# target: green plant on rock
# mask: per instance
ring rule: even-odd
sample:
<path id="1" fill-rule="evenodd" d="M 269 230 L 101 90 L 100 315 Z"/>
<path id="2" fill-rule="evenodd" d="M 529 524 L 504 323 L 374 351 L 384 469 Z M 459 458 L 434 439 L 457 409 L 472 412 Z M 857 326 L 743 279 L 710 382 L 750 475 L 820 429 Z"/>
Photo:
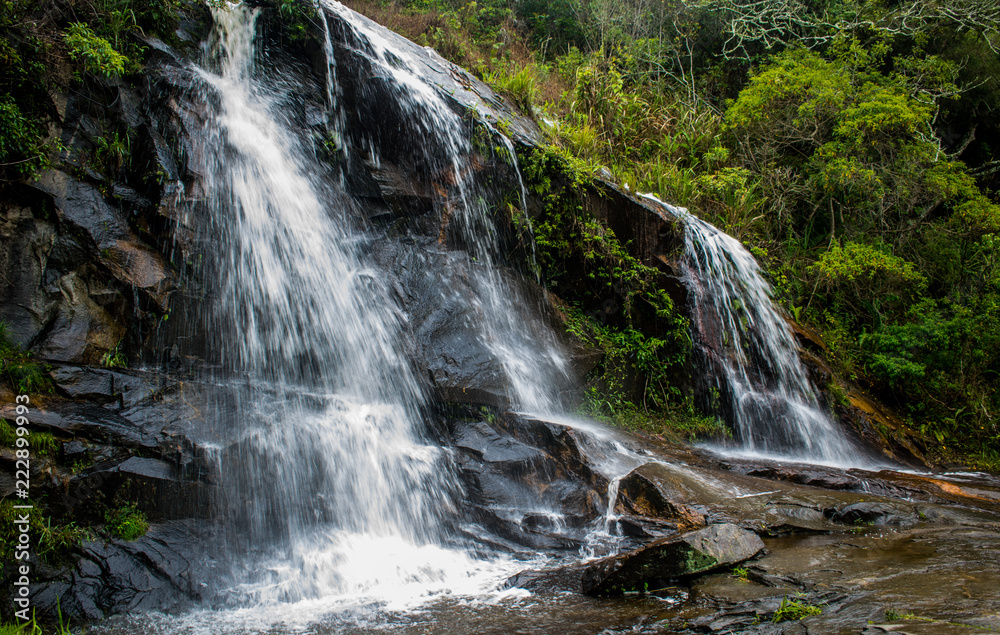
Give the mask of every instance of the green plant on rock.
<path id="1" fill-rule="evenodd" d="M 89 531 L 72 523 L 65 524 L 53 523 L 52 518 L 44 518 L 41 506 L 36 503 L 31 510 L 14 509 L 15 503 L 9 500 L 0 501 L 0 560 L 11 563 L 21 533 L 19 527 L 14 521 L 28 515 L 30 541 L 29 546 L 32 557 L 36 556 L 46 563 L 54 565 L 67 562 L 75 548 L 84 541 L 92 538 Z M 18 499 L 18 504 L 25 503 L 23 499 Z"/>
<path id="2" fill-rule="evenodd" d="M 884 619 L 890 622 L 914 619 L 915 615 L 911 613 L 901 612 L 891 607 L 885 610 L 884 615 Z"/>
<path id="3" fill-rule="evenodd" d="M 43 635 L 43 631 L 40 625 L 35 620 L 34 617 L 28 622 L 15 623 L 0 625 L 0 635 Z"/>
<path id="4" fill-rule="evenodd" d="M 112 178 L 116 177 L 121 170 L 129 166 L 131 159 L 131 139 L 128 134 L 121 136 L 116 132 L 97 138 L 95 146 L 94 155 L 97 168 L 103 171 Z"/>
<path id="5" fill-rule="evenodd" d="M 105 514 L 106 529 L 112 536 L 129 541 L 133 541 L 144 535 L 149 527 L 145 514 L 138 509 L 135 502 L 124 503 L 113 509 L 108 509 Z"/>
<path id="6" fill-rule="evenodd" d="M 635 258 L 610 228 L 586 211 L 582 192 L 594 187 L 592 174 L 556 148 L 535 149 L 521 160 L 528 187 L 545 201 L 545 210 L 533 223 L 538 259 L 546 283 L 572 304 L 565 308 L 564 322 L 568 331 L 604 351 L 604 357 L 591 379 L 595 382 L 582 405 L 588 413 L 630 427 L 654 428 L 670 418 L 684 423 L 675 429 L 702 432 L 715 427 L 716 420 L 691 416 L 674 378 L 687 361 L 691 346 L 688 323 L 661 286 L 661 272 Z"/>
<path id="7" fill-rule="evenodd" d="M 101 366 L 107 368 L 127 368 L 127 358 L 121 350 L 121 341 L 116 346 L 101 356 L 100 364 Z"/>
<path id="8" fill-rule="evenodd" d="M 64 37 L 71 58 L 83 64 L 85 70 L 96 75 L 110 77 L 124 73 L 128 58 L 114 49 L 110 42 L 98 36 L 90 27 L 83 23 L 77 22 L 69 25 Z"/>
<path id="9" fill-rule="evenodd" d="M 772 616 L 771 620 L 774 624 L 786 621 L 797 621 L 813 615 L 817 615 L 822 613 L 822 608 L 818 606 L 810 604 L 805 599 L 791 599 L 786 596 L 783 598 L 779 607 Z"/>
<path id="10" fill-rule="evenodd" d="M 32 616 L 29 621 L 0 625 L 0 635 L 44 635 L 45 632 L 37 621 L 35 616 L 34 609 L 32 609 Z M 57 599 L 57 622 L 52 631 L 55 635 L 73 635 L 69 628 L 70 622 L 68 617 L 64 623 L 59 600 Z"/>
<path id="11" fill-rule="evenodd" d="M 30 354 L 23 351 L 20 346 L 11 340 L 6 325 L 0 321 L 0 375 L 5 376 L 19 393 L 34 394 L 52 391 L 52 382 L 44 366 L 30 359 Z"/>
<path id="12" fill-rule="evenodd" d="M 76 547 L 85 541 L 93 539 L 93 535 L 88 529 L 77 526 L 75 522 L 53 525 L 50 517 L 45 522 L 41 529 L 38 542 L 38 556 L 50 563 L 66 562 Z"/>

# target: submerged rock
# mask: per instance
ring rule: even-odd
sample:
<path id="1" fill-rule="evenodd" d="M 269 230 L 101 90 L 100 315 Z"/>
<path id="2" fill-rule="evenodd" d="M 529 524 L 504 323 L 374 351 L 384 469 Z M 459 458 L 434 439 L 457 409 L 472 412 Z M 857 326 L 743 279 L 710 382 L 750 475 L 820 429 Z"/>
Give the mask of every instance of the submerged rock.
<path id="1" fill-rule="evenodd" d="M 763 541 L 754 533 L 730 524 L 718 524 L 677 536 L 659 540 L 637 550 L 598 560 L 585 569 L 582 578 L 584 593 L 595 596 L 619 595 L 631 591 L 642 591 L 659 586 L 661 581 L 704 573 L 721 567 L 738 563 L 752 558 L 764 549 Z"/>

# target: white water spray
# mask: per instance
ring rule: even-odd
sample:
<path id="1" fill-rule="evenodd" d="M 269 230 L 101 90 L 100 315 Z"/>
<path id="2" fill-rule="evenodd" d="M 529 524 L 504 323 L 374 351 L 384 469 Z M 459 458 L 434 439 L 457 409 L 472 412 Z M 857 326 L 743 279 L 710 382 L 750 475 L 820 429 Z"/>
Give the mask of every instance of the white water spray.
<path id="1" fill-rule="evenodd" d="M 559 412 L 554 389 L 567 381 L 568 371 L 566 359 L 549 326 L 538 320 L 536 308 L 500 270 L 500 242 L 495 214 L 517 213 L 530 230 L 530 222 L 525 214 L 527 194 L 519 169 L 513 144 L 508 138 L 482 120 L 477 121 L 503 148 L 501 159 L 509 162 L 517 179 L 516 195 L 520 209 L 499 209 L 489 204 L 497 198 L 476 180 L 477 170 L 469 127 L 441 95 L 438 88 L 427 82 L 417 70 L 422 63 L 418 56 L 392 46 L 381 26 L 362 19 L 335 0 L 323 0 L 323 5 L 355 30 L 355 35 L 368 45 L 384 78 L 395 84 L 398 102 L 410 114 L 415 129 L 428 140 L 425 150 L 429 164 L 439 163 L 444 156 L 441 173 L 446 173 L 450 192 L 445 204 L 443 224 L 452 231 L 478 265 L 469 270 L 477 294 L 468 301 L 478 308 L 483 341 L 501 363 L 509 383 L 511 404 L 515 408 L 542 414 Z"/>

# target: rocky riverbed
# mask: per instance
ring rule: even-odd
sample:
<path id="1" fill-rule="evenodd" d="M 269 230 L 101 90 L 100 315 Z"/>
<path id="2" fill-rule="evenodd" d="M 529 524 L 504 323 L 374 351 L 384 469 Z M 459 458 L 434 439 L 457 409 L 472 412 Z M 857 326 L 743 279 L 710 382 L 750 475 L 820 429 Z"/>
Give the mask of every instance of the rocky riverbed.
<path id="1" fill-rule="evenodd" d="M 450 447 L 458 455 L 470 510 L 461 526 L 483 544 L 507 553 L 506 568 L 523 560 L 525 569 L 477 596 L 441 596 L 401 612 L 373 605 L 347 613 L 325 613 L 308 603 L 301 606 L 311 632 L 324 633 L 853 633 L 989 633 L 1000 629 L 1000 482 L 985 474 L 851 470 L 728 458 L 709 451 L 633 436 L 584 422 L 554 422 L 515 414 L 466 408 L 445 417 Z M 705 532 L 707 527 L 720 549 L 730 548 L 734 531 L 761 545 L 715 564 L 683 572 L 681 558 L 610 598 L 586 595 L 594 567 L 661 543 Z M 167 547 L 172 539 L 189 548 L 196 543 L 182 521 L 163 521 L 135 543 L 103 540 L 83 546 L 87 554 L 72 574 L 75 583 L 64 589 L 81 599 L 95 583 L 85 577 L 99 555 L 111 564 L 125 558 L 187 581 L 184 589 L 205 592 L 210 558 L 189 562 L 179 574 L 168 570 L 182 560 Z M 92 633 L 159 632 L 296 632 L 304 624 L 261 618 L 253 629 L 233 617 L 241 611 L 218 604 L 216 612 L 199 609 L 214 602 L 195 591 L 174 605 L 174 616 L 116 617 L 93 626 Z M 638 464 L 608 463 L 611 450 Z M 161 591 L 147 585 L 145 598 L 161 598 Z"/>

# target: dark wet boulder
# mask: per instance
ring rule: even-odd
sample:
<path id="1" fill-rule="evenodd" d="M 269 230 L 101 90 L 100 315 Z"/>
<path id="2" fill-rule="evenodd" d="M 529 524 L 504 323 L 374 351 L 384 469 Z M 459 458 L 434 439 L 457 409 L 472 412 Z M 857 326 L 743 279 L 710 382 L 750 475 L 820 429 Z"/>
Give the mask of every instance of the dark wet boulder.
<path id="1" fill-rule="evenodd" d="M 823 533 L 835 531 L 839 528 L 827 519 L 822 512 L 811 507 L 783 504 L 778 504 L 766 510 L 763 521 L 764 528 L 762 533 L 770 536 L 809 533 Z"/>
<path id="2" fill-rule="evenodd" d="M 33 586 L 32 603 L 40 614 L 55 614 L 58 605 L 63 614 L 89 619 L 101 619 L 109 615 L 147 610 L 175 609 L 192 604 L 201 598 L 204 587 L 199 582 L 205 569 L 210 568 L 214 527 L 202 521 L 181 520 L 152 525 L 146 534 L 133 542 L 104 537 L 78 546 L 78 557 L 72 565 L 64 569 L 46 567 L 39 571 L 37 584 Z"/>
<path id="3" fill-rule="evenodd" d="M 765 549 L 762 540 L 754 533 L 730 524 L 718 524 L 676 536 L 659 540 L 639 549 L 599 560 L 589 565 L 583 572 L 582 583 L 584 593 L 595 596 L 613 596 L 632 591 L 642 591 L 658 587 L 667 581 L 700 574 L 748 560 Z"/>
<path id="4" fill-rule="evenodd" d="M 630 515 L 619 515 L 616 520 L 616 526 L 622 536 L 638 540 L 642 544 L 652 539 L 656 539 L 677 534 L 681 531 L 676 523 L 647 517 Z"/>
<path id="5" fill-rule="evenodd" d="M 503 588 L 521 588 L 537 593 L 579 593 L 581 589 L 581 575 L 586 565 L 578 563 L 572 565 L 551 569 L 524 570 L 507 579 L 504 584 Z"/>
<path id="6" fill-rule="evenodd" d="M 620 480 L 618 491 L 618 497 L 615 504 L 615 512 L 633 517 L 633 523 L 637 522 L 642 523 L 642 519 L 649 519 L 657 521 L 667 521 L 674 526 L 676 531 L 687 531 L 704 527 L 706 523 L 704 515 L 687 505 L 671 500 L 663 482 L 653 477 L 640 467 L 634 470 Z"/>
<path id="7" fill-rule="evenodd" d="M 115 393 L 112 374 L 106 370 L 93 368 L 72 366 L 62 366 L 54 369 L 50 374 L 55 386 L 72 399 L 84 399 L 101 402 L 105 402 L 113 400 Z"/>
<path id="8" fill-rule="evenodd" d="M 589 525 L 606 511 L 607 480 L 587 466 L 571 428 L 512 414 L 463 407 L 457 410 L 448 422 L 449 439 L 454 449 L 472 521 L 483 527 L 510 548 L 555 549 L 578 548 L 588 532 Z"/>

